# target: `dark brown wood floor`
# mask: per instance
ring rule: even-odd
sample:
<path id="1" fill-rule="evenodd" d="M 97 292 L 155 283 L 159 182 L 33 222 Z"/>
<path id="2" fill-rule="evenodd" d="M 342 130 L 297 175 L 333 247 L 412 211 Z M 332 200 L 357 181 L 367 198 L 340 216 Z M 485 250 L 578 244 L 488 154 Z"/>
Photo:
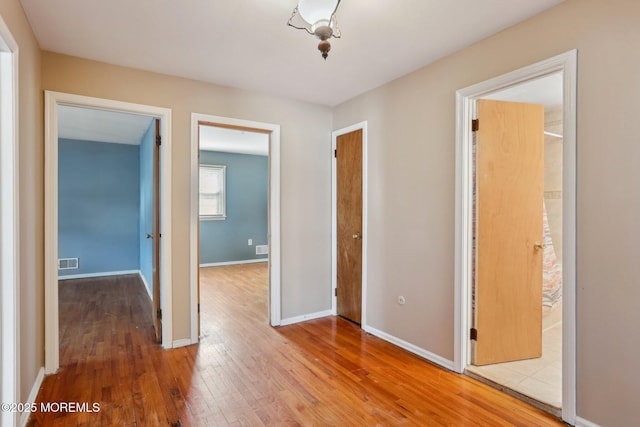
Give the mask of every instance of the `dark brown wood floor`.
<path id="1" fill-rule="evenodd" d="M 266 263 L 202 269 L 201 278 L 202 339 L 200 344 L 166 351 L 153 342 L 149 298 L 137 276 L 60 282 L 61 368 L 57 374 L 45 377 L 37 402 L 98 402 L 101 410 L 95 413 L 34 413 L 29 421 L 31 426 L 344 426 L 554 426 L 563 424 L 547 414 L 470 378 L 446 371 L 386 342 L 363 333 L 357 326 L 337 318 L 327 318 L 274 329 L 267 322 L 267 276 Z"/>

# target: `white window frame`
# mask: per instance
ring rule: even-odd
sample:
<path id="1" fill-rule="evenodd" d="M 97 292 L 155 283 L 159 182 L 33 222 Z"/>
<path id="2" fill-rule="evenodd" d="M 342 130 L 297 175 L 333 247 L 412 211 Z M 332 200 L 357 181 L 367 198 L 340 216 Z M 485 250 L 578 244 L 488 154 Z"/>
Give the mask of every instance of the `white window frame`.
<path id="1" fill-rule="evenodd" d="M 202 192 L 200 191 L 202 188 L 202 184 L 200 184 L 199 195 L 199 216 L 200 220 L 225 220 L 227 216 L 226 215 L 226 165 L 220 165 L 202 164 L 198 167 L 201 174 L 202 169 L 207 169 L 215 171 L 219 171 L 221 184 L 220 195 L 221 212 L 217 214 L 202 214 L 201 209 L 201 204 Z"/>

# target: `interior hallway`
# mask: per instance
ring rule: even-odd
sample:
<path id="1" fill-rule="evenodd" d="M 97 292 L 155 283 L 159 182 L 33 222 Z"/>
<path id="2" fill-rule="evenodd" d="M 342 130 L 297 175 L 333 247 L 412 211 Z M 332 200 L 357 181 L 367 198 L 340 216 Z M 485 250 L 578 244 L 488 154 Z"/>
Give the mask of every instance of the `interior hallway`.
<path id="1" fill-rule="evenodd" d="M 200 344 L 166 351 L 152 341 L 153 333 L 148 295 L 136 275 L 96 280 L 71 280 L 60 283 L 61 323 L 61 368 L 57 374 L 46 377 L 37 402 L 100 402 L 100 413 L 34 413 L 28 425 L 174 426 L 277 425 L 357 425 L 550 426 L 564 425 L 560 421 L 526 404 L 467 377 L 446 371 L 386 342 L 366 334 L 351 323 L 332 317 L 274 329 L 267 324 L 267 264 L 261 263 L 201 269 L 202 340 Z"/>

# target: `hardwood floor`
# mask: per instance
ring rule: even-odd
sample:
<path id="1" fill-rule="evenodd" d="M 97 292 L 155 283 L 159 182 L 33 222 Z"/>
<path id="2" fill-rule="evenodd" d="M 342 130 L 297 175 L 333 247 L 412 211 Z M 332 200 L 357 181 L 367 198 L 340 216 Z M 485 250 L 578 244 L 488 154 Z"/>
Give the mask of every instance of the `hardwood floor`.
<path id="1" fill-rule="evenodd" d="M 564 424 L 549 415 L 470 378 L 446 371 L 384 341 L 363 333 L 360 328 L 339 318 L 326 318 L 279 328 L 269 328 L 267 318 L 267 276 L 266 263 L 201 269 L 202 340 L 199 345 L 167 350 L 154 343 L 149 298 L 136 275 L 95 281 L 81 280 L 60 282 L 61 344 L 61 369 L 57 374 L 45 377 L 37 402 L 96 402 L 100 404 L 100 412 L 33 413 L 29 422 L 31 426 L 394 426 L 555 426 Z"/>

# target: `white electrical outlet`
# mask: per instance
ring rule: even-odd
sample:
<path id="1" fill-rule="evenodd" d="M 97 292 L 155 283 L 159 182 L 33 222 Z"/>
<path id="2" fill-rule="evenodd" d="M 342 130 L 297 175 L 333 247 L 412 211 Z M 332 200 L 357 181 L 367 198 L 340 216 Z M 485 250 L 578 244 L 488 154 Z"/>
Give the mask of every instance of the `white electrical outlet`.
<path id="1" fill-rule="evenodd" d="M 248 239 L 248 245 L 251 246 L 253 245 L 253 241 L 252 239 Z"/>

